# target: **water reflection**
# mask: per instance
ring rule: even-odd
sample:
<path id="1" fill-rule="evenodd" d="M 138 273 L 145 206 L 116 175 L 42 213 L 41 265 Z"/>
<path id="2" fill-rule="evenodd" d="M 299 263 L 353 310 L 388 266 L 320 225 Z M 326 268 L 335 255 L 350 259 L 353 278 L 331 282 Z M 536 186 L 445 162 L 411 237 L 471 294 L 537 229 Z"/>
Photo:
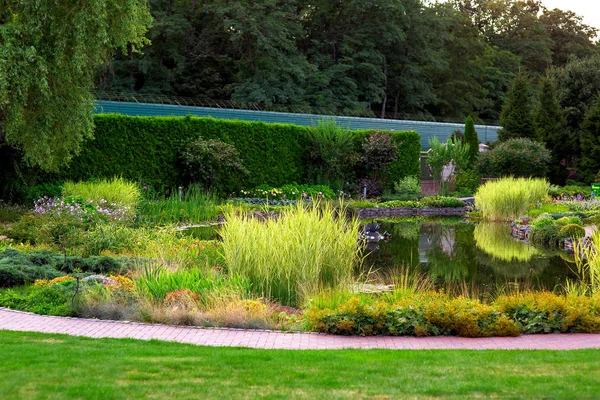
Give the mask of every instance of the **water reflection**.
<path id="1" fill-rule="evenodd" d="M 509 225 L 501 223 L 480 223 L 474 227 L 474 239 L 478 248 L 494 258 L 508 262 L 517 261 L 525 262 L 530 261 L 533 257 L 541 254 L 540 250 L 529 244 L 522 242 L 511 237 L 511 229 Z"/>
<path id="2" fill-rule="evenodd" d="M 510 226 L 501 224 L 470 224 L 454 220 L 420 221 L 400 221 L 381 223 L 381 229 L 389 231 L 393 239 L 386 243 L 380 243 L 379 249 L 369 254 L 365 261 L 365 268 L 384 272 L 399 266 L 407 266 L 425 273 L 441 287 L 449 283 L 460 283 L 483 287 L 510 282 L 514 285 L 525 285 L 532 289 L 552 289 L 557 285 L 563 284 L 567 278 L 575 279 L 574 267 L 563 253 L 546 251 L 513 239 L 510 235 Z"/>

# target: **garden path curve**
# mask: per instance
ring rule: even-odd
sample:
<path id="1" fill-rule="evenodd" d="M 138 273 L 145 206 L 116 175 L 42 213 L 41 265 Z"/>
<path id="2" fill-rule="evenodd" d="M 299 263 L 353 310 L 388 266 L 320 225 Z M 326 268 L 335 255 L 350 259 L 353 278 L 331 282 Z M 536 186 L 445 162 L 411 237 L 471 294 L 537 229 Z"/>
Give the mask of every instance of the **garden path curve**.
<path id="1" fill-rule="evenodd" d="M 489 338 L 468 338 L 443 336 L 418 338 L 414 337 L 351 337 L 312 333 L 287 333 L 283 332 L 233 329 L 211 329 L 147 324 L 127 322 L 46 316 L 0 308 L 0 330 L 28 331 L 63 334 L 96 338 L 128 338 L 146 340 L 152 339 L 209 346 L 234 346 L 269 349 L 338 349 L 347 348 L 370 349 L 508 349 L 533 349 L 562 350 L 592 348 L 600 348 L 600 334 L 564 334 L 524 335 L 514 338 L 497 337 Z"/>

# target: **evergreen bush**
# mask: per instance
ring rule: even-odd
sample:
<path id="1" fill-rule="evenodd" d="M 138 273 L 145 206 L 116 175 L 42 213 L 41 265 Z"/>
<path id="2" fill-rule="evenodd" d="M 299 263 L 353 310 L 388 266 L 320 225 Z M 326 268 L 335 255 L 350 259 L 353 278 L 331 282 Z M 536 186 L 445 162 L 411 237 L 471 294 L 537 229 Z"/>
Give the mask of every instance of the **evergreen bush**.
<path id="1" fill-rule="evenodd" d="M 510 176 L 519 177 L 545 177 L 548 171 L 551 156 L 549 151 L 545 148 L 544 144 L 525 138 L 516 138 L 500 143 L 491 150 L 487 152 L 480 154 L 478 161 L 475 166 L 475 170 L 480 176 L 489 178 Z"/>
<path id="2" fill-rule="evenodd" d="M 509 139 L 523 137 L 533 139 L 537 137 L 531 107 L 531 98 L 530 93 L 529 80 L 524 72 L 520 72 L 516 77 L 508 93 L 501 112 L 500 122 L 503 129 L 499 132 L 500 140 L 505 141 Z"/>

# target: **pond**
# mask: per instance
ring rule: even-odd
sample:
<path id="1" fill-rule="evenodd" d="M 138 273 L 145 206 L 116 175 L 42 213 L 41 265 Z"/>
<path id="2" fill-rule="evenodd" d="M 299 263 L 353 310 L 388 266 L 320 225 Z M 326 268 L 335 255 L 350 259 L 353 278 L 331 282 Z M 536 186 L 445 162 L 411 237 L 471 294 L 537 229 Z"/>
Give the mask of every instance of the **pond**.
<path id="1" fill-rule="evenodd" d="M 481 289 L 488 288 L 496 289 L 504 285 L 518 286 L 524 289 L 540 290 L 545 289 L 552 290 L 556 287 L 564 285 L 567 279 L 577 280 L 576 269 L 572 255 L 560 250 L 550 250 L 533 246 L 510 237 L 510 225 L 498 223 L 469 223 L 452 218 L 435 220 L 419 219 L 409 219 L 381 222 L 380 232 L 388 231 L 392 236 L 390 241 L 369 244 L 370 251 L 365 260 L 365 269 L 378 271 L 378 275 L 392 277 L 398 267 L 423 273 L 439 287 L 449 284 L 461 284 Z"/>
<path id="2" fill-rule="evenodd" d="M 368 244 L 364 264 L 364 276 L 372 276 L 381 283 L 390 284 L 396 283 L 399 274 L 414 273 L 425 277 L 438 288 L 455 288 L 461 285 L 481 293 L 488 290 L 496 291 L 507 285 L 524 289 L 540 290 L 545 289 L 552 290 L 558 286 L 563 286 L 567 280 L 576 280 L 577 276 L 573 256 L 563 251 L 540 248 L 520 241 L 511 237 L 509 225 L 500 223 L 468 223 L 461 218 L 448 217 L 435 219 L 419 218 L 407 218 L 377 221 L 381 226 L 379 233 L 387 231 L 392 235 L 390 240 Z M 210 240 L 218 237 L 218 227 L 213 226 L 188 229 L 187 233 L 201 240 Z"/>

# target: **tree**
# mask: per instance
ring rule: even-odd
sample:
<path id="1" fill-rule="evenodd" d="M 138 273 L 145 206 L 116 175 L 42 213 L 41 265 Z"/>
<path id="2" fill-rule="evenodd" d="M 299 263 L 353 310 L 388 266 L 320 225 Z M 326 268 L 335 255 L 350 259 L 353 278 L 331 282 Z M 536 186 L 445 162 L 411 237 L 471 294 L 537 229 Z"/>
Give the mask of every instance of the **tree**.
<path id="1" fill-rule="evenodd" d="M 549 177 L 552 183 L 564 185 L 567 175 L 567 164 L 573 156 L 573 148 L 566 125 L 566 121 L 559 103 L 554 82 L 547 77 L 542 80 L 538 98 L 538 105 L 535 114 L 535 120 L 538 138 L 543 141 L 551 152 L 551 160 L 550 164 Z"/>
<path id="2" fill-rule="evenodd" d="M 552 62 L 553 66 L 565 66 L 571 59 L 578 58 L 585 58 L 597 54 L 598 50 L 594 42 L 599 30 L 583 23 L 583 18 L 571 11 L 565 11 L 558 9 L 549 10 L 544 8 L 543 14 L 539 17 L 540 21 L 545 27 L 547 33 L 551 40 Z"/>
<path id="3" fill-rule="evenodd" d="M 276 104 L 289 105 L 304 104 L 306 82 L 314 68 L 308 62 L 305 56 L 297 46 L 297 39 L 306 35 L 300 21 L 297 1 L 285 0 L 226 0 L 211 2 L 210 10 L 221 21 L 221 28 L 232 45 L 237 72 L 236 81 L 233 85 L 232 99 L 241 102 L 269 105 Z"/>
<path id="4" fill-rule="evenodd" d="M 555 81 L 560 104 L 564 111 L 567 121 L 567 125 L 572 134 L 577 134 L 583 121 L 589 109 L 593 106 L 596 99 L 598 88 L 600 88 L 600 55 L 596 55 L 582 60 L 577 59 L 571 61 L 561 68 L 555 68 L 550 71 L 550 77 Z"/>
<path id="5" fill-rule="evenodd" d="M 499 133 L 501 142 L 508 139 L 522 137 L 536 139 L 536 133 L 531 108 L 531 99 L 529 90 L 529 81 L 525 73 L 520 72 L 516 77 L 507 95 L 500 118 L 500 122 L 503 129 Z"/>
<path id="6" fill-rule="evenodd" d="M 464 170 L 468 167 L 469 161 L 469 145 L 459 139 L 454 142 L 449 138 L 445 143 L 440 142 L 437 137 L 433 137 L 429 142 L 430 149 L 428 153 L 426 162 L 431 171 L 434 181 L 438 182 L 441 195 L 447 195 L 447 184 L 442 175 L 445 167 L 452 163 L 454 168 L 460 170 Z"/>
<path id="7" fill-rule="evenodd" d="M 579 165 L 581 176 L 585 182 L 593 182 L 596 176 L 600 171 L 600 93 L 599 92 L 595 105 L 589 111 L 582 125 L 582 131 L 580 139 L 581 143 L 581 159 Z"/>
<path id="8" fill-rule="evenodd" d="M 0 135 L 10 144 L 21 148 L 28 163 L 49 170 L 55 170 L 69 161 L 79 150 L 83 139 L 92 137 L 93 123 L 92 119 L 93 105 L 90 90 L 93 84 L 93 73 L 98 66 L 110 57 L 115 48 L 124 48 L 129 44 L 133 50 L 137 50 L 148 41 L 144 36 L 152 20 L 145 0 L 91 0 L 79 2 L 64 0 L 12 0 L 3 4 L 0 13 Z"/>
<path id="9" fill-rule="evenodd" d="M 464 141 L 469 147 L 469 168 L 473 166 L 476 161 L 479 154 L 479 141 L 477 133 L 475 129 L 473 117 L 468 117 L 465 122 Z"/>

